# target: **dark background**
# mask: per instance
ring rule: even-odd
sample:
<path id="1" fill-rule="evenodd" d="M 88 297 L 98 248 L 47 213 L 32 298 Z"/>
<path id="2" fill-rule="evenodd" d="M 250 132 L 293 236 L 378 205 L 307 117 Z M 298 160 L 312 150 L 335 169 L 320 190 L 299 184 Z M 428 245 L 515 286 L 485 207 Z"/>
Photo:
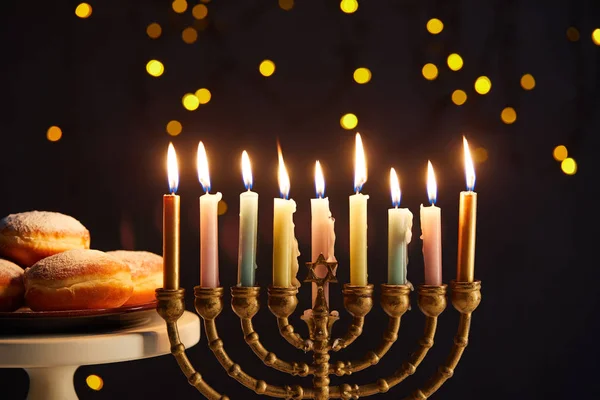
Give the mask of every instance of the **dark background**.
<path id="1" fill-rule="evenodd" d="M 207 146 L 213 189 L 222 192 L 229 209 L 219 220 L 221 284 L 226 287 L 236 284 L 238 194 L 243 190 L 239 165 L 241 150 L 247 149 L 253 162 L 255 189 L 260 195 L 258 281 L 264 289 L 271 282 L 272 198 L 278 196 L 276 177 L 276 139 L 280 140 L 291 177 L 291 196 L 299 204 L 295 219 L 303 264 L 310 253 L 310 198 L 314 197 L 313 164 L 321 159 L 336 226 L 339 282 L 348 282 L 348 195 L 352 194 L 354 132 L 362 132 L 370 175 L 362 193 L 369 194 L 369 281 L 376 284 L 386 281 L 386 211 L 390 206 L 387 170 L 393 165 L 399 172 L 403 193 L 402 204 L 415 214 L 408 275 L 412 283 L 421 284 L 423 275 L 418 207 L 427 201 L 424 172 L 429 158 L 438 172 L 438 204 L 443 208 L 444 282 L 455 275 L 458 194 L 464 187 L 461 135 L 466 134 L 473 149 L 486 148 L 488 159 L 475 165 L 479 198 L 476 277 L 483 281 L 483 302 L 474 316 L 470 344 L 454 375 L 434 397 L 463 399 L 588 398 L 600 395 L 598 372 L 598 266 L 592 261 L 597 237 L 595 202 L 597 180 L 592 181 L 593 159 L 598 150 L 600 48 L 591 41 L 591 31 L 600 26 L 600 3 L 593 1 L 463 1 L 363 0 L 354 15 L 341 13 L 338 1 L 297 1 L 292 11 L 283 11 L 275 1 L 210 1 L 207 22 L 194 22 L 189 9 L 184 15 L 174 13 L 168 1 L 92 1 L 93 13 L 89 19 L 76 18 L 74 1 L 4 1 L 0 7 L 2 19 L 1 97 L 0 215 L 34 209 L 59 211 L 78 217 L 91 232 L 93 249 L 133 248 L 161 252 L 161 196 L 167 192 L 165 161 L 169 140 L 177 147 L 181 170 L 182 234 L 182 283 L 189 299 L 199 280 L 198 197 L 202 192 L 195 173 L 195 152 L 199 139 Z M 75 386 L 81 399 L 198 397 L 170 356 L 127 363 L 81 367 L 75 375 Z M 255 377 L 279 384 L 296 383 L 300 380 L 266 368 L 244 343 L 235 315 L 228 307 L 217 321 L 229 355 Z M 423 316 L 416 310 L 405 316 L 398 343 L 380 364 L 344 380 L 364 384 L 393 372 L 414 347 L 423 327 Z M 397 398 L 410 392 L 434 372 L 450 350 L 458 314 L 450 308 L 441 316 L 436 345 L 414 376 L 382 398 Z M 214 388 L 235 398 L 259 398 L 228 377 L 208 349 L 204 335 L 200 343 L 187 351 L 197 368 Z M 275 320 L 264 306 L 255 323 L 267 347 L 285 359 L 309 360 L 278 337 Z M 358 359 L 378 341 L 386 323 L 383 313 L 376 306 L 367 319 L 365 334 L 341 358 Z M 0 377 L 1 398 L 24 399 L 29 379 L 23 370 L 1 370 Z M 565 144 L 580 167 L 574 176 L 563 175 L 551 152 L 557 144 Z M 203 86 L 212 90 L 211 102 L 190 113 L 182 107 L 180 97 Z M 337 287 L 332 288 L 332 304 L 344 317 L 336 326 L 338 335 L 349 322 Z M 473 92 L 473 82 L 480 74 L 490 76 L 493 90 L 484 97 Z M 352 72 L 360 66 L 370 67 L 374 77 L 366 86 L 353 83 Z M 167 67 L 164 76 L 155 79 L 145 72 L 146 62 L 155 57 Z M 299 313 L 310 305 L 310 290 L 303 286 L 294 325 L 305 335 Z M 460 53 L 466 63 L 458 73 L 449 70 L 444 61 L 451 52 Z M 348 111 L 359 117 L 357 130 L 342 130 L 338 118 Z M 441 72 L 434 82 L 423 79 L 420 68 L 429 61 L 437 64 Z M 264 59 L 274 59 L 278 70 L 266 79 L 257 72 L 258 64 Z M 424 27 L 431 17 L 439 17 L 446 25 L 441 35 L 430 35 Z M 199 29 L 199 40 L 190 46 L 182 41 L 181 31 L 192 24 Z M 506 105 L 516 108 L 518 119 L 512 126 L 502 123 L 499 113 Z M 85 378 L 94 372 L 104 378 L 104 388 L 96 393 L 86 386 Z M 173 139 L 164 131 L 168 120 L 181 120 L 184 132 Z M 454 89 L 465 89 L 469 100 L 460 108 L 449 100 Z M 518 81 L 525 72 L 536 77 L 536 89 L 525 92 Z M 164 33 L 155 41 L 144 32 L 151 21 L 160 23 Z M 64 136 L 56 143 L 45 138 L 49 126 L 60 125 Z M 572 25 L 582 34 L 578 41 L 568 41 L 565 30 Z"/>

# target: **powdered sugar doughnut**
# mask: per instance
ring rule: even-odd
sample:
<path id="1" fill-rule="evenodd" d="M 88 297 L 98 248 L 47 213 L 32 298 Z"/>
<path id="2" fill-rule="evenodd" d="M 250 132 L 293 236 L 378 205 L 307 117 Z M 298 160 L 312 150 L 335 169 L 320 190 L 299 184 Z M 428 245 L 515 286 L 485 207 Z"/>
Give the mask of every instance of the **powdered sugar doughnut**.
<path id="1" fill-rule="evenodd" d="M 0 258 L 0 311 L 4 312 L 9 311 L 14 311 L 19 308 L 20 308 L 24 301 L 24 291 L 23 276 L 24 272 L 21 267 L 9 261 Z"/>
<path id="2" fill-rule="evenodd" d="M 155 300 L 155 290 L 163 286 L 163 258 L 156 254 L 144 251 L 133 251 L 119 250 L 117 251 L 110 251 L 106 253 L 115 257 L 128 264 L 130 268 L 134 287 L 133 293 L 130 298 L 125 304 L 126 306 L 144 304 Z"/>

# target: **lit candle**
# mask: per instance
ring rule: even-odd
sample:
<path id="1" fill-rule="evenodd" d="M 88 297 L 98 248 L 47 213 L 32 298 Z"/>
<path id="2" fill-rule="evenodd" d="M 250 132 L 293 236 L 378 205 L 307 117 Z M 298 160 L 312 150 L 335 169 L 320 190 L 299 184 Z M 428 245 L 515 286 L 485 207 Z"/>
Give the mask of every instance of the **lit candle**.
<path id="1" fill-rule="evenodd" d="M 397 285 L 406 284 L 408 256 L 407 247 L 411 240 L 412 234 L 413 215 L 408 208 L 399 208 L 401 198 L 401 194 L 398 177 L 393 167 L 390 171 L 390 183 L 393 208 L 388 209 L 388 284 L 393 285 Z"/>
<path id="2" fill-rule="evenodd" d="M 321 253 L 327 261 L 335 262 L 334 249 L 335 240 L 334 221 L 330 211 L 328 198 L 324 196 L 325 184 L 322 169 L 319 161 L 316 161 L 315 170 L 315 185 L 317 198 L 311 199 L 311 258 L 315 263 Z M 323 278 L 327 275 L 327 268 L 323 266 L 318 266 L 315 271 L 318 277 Z M 313 281 L 312 288 L 312 304 L 314 308 L 317 295 L 317 286 Z M 328 290 L 329 284 L 325 282 L 324 289 L 324 293 L 327 304 L 329 296 Z"/>
<path id="3" fill-rule="evenodd" d="M 431 162 L 428 160 L 427 190 L 431 206 L 425 207 L 421 204 L 420 210 L 423 247 L 423 252 L 425 272 L 425 284 L 430 285 L 442 285 L 442 273 L 441 275 L 442 261 L 441 232 L 441 209 L 435 205 L 437 194 L 437 187 L 433 168 Z"/>
<path id="4" fill-rule="evenodd" d="M 238 268 L 238 286 L 251 287 L 255 285 L 256 253 L 257 236 L 258 194 L 251 191 L 253 182 L 250 160 L 245 149 L 242 154 L 242 170 L 244 183 L 247 191 L 240 194 L 239 237 Z"/>
<path id="5" fill-rule="evenodd" d="M 163 195 L 163 285 L 164 289 L 175 290 L 179 288 L 180 236 L 180 196 L 175 194 L 177 190 L 179 182 L 179 178 L 176 152 L 171 142 L 168 148 L 167 165 L 169 188 L 170 194 Z"/>
<path id="6" fill-rule="evenodd" d="M 465 168 L 467 191 L 460 192 L 459 219 L 458 246 L 457 275 L 457 282 L 474 282 L 474 277 L 475 244 L 476 234 L 476 224 L 477 194 L 474 190 L 475 182 L 475 175 L 473 163 L 466 138 L 463 136 Z"/>
<path id="7" fill-rule="evenodd" d="M 198 146 L 197 159 L 198 178 L 205 192 L 200 198 L 200 287 L 214 288 L 219 286 L 218 261 L 218 203 L 222 197 L 221 193 L 209 194 L 211 188 L 207 157 L 204 145 L 201 141 Z"/>
<path id="8" fill-rule="evenodd" d="M 367 201 L 369 196 L 360 193 L 361 188 L 367 180 L 367 171 L 365 157 L 361 137 L 357 132 L 355 146 L 355 177 L 354 181 L 355 193 L 349 197 L 350 211 L 350 279 L 352 285 L 359 285 L 363 286 L 367 285 Z"/>
<path id="9" fill-rule="evenodd" d="M 278 181 L 282 198 L 274 198 L 274 205 L 273 246 L 273 286 L 284 287 L 298 286 L 299 283 L 296 278 L 296 274 L 298 270 L 298 263 L 297 258 L 299 254 L 297 241 L 294 234 L 293 214 L 296 210 L 296 204 L 294 200 L 288 199 L 290 188 L 290 180 L 284 162 L 280 147 L 278 147 L 278 156 L 279 160 L 278 173 Z"/>

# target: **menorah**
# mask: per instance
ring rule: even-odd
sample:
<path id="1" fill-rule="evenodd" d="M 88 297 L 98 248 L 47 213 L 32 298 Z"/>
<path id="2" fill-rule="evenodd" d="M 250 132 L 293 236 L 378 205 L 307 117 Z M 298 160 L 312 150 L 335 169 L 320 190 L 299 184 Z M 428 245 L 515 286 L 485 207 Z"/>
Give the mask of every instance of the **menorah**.
<path id="1" fill-rule="evenodd" d="M 410 307 L 411 286 L 381 284 L 380 305 L 390 319 L 378 348 L 367 353 L 361 360 L 330 363 L 330 352 L 337 352 L 351 345 L 363 332 L 365 317 L 372 309 L 374 286 L 370 284 L 364 286 L 345 284 L 343 289 L 344 307 L 354 320 L 341 338 L 332 338 L 332 327 L 339 318 L 337 312 L 330 312 L 324 293 L 325 283 L 338 283 L 334 273 L 337 263 L 327 262 L 321 254 L 315 263 L 307 263 L 308 275 L 304 282 L 314 282 L 317 286 L 317 297 L 311 313 L 305 313 L 302 318 L 308 326 L 309 339 L 302 338 L 290 323 L 289 318 L 294 312 L 298 303 L 296 287 L 268 287 L 268 307 L 276 318 L 280 334 L 293 346 L 305 352 L 312 351 L 313 363 L 283 361 L 264 347 L 253 327 L 252 319 L 259 312 L 260 287 L 231 287 L 231 303 L 233 311 L 240 319 L 245 341 L 265 365 L 294 376 L 313 376 L 313 386 L 277 386 L 255 378 L 247 373 L 229 357 L 217 330 L 216 319 L 223 310 L 223 287 L 209 288 L 198 286 L 194 288 L 196 312 L 202 317 L 210 349 L 229 376 L 257 394 L 286 399 L 314 399 L 321 400 L 333 398 L 353 399 L 387 392 L 414 373 L 433 345 L 438 317 L 446 308 L 447 285 L 421 285 L 417 288 L 419 309 L 425 316 L 425 328 L 418 347 L 400 367 L 388 377 L 379 379 L 373 383 L 361 385 L 347 383 L 337 386 L 330 386 L 330 375 L 345 376 L 361 371 L 378 363 L 388 352 L 397 339 L 402 316 Z M 405 400 L 426 400 L 451 377 L 467 345 L 472 314 L 481 301 L 481 281 L 465 282 L 451 281 L 451 302 L 460 315 L 458 330 L 448 359 L 422 387 L 411 394 Z M 179 338 L 177 322 L 185 310 L 184 289 L 162 289 L 157 289 L 157 311 L 166 322 L 172 352 L 189 383 L 207 398 L 212 400 L 229 398 L 215 391 L 193 367 Z M 327 273 L 321 278 L 316 271 L 319 266 Z"/>

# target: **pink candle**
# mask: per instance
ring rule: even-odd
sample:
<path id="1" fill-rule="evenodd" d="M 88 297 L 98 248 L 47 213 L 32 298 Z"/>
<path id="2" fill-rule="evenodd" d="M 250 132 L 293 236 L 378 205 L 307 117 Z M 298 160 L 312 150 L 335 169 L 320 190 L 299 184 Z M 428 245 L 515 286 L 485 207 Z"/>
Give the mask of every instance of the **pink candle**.
<path id="1" fill-rule="evenodd" d="M 201 184 L 206 193 L 200 197 L 200 286 L 214 288 L 219 286 L 218 265 L 218 203 L 222 197 L 221 193 L 210 194 L 210 182 L 207 157 L 203 143 L 201 141 L 198 146 L 197 161 L 198 176 Z"/>
<path id="2" fill-rule="evenodd" d="M 431 206 L 425 208 L 421 203 L 420 211 L 423 246 L 423 250 L 425 279 L 425 284 L 430 285 L 442 285 L 442 273 L 441 275 L 442 261 L 441 232 L 441 209 L 435 205 L 437 194 L 437 187 L 433 168 L 431 162 L 428 160 L 428 167 L 427 190 Z"/>

